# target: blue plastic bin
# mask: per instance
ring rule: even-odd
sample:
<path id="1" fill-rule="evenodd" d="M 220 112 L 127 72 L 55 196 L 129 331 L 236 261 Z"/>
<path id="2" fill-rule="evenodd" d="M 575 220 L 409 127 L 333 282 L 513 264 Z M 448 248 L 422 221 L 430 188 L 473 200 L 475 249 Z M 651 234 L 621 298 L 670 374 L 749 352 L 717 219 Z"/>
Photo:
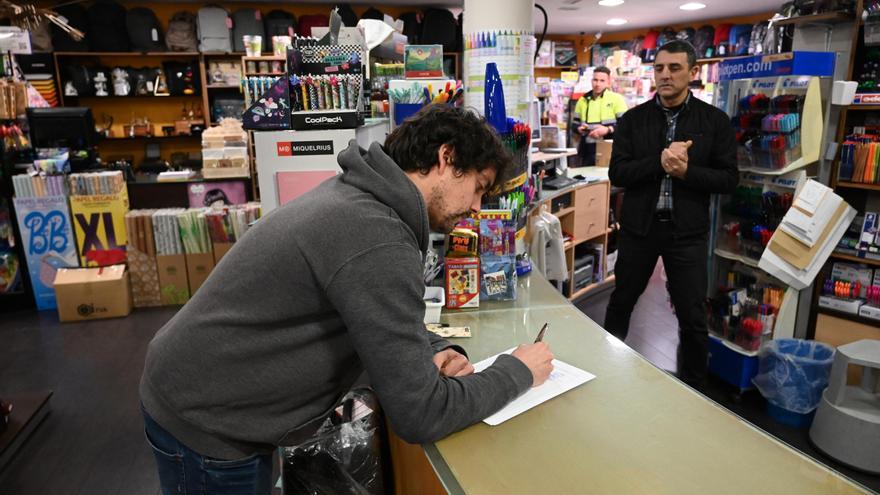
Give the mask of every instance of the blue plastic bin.
<path id="1" fill-rule="evenodd" d="M 780 339 L 771 341 L 763 346 L 759 355 L 759 373 L 751 380 L 768 402 L 768 412 L 776 420 L 794 427 L 807 427 L 811 423 L 813 414 L 820 401 L 824 390 L 827 386 L 833 360 L 834 348 L 824 343 L 797 339 Z"/>
<path id="2" fill-rule="evenodd" d="M 414 115 L 425 106 L 421 103 L 394 103 L 394 120 L 395 126 L 400 126 L 405 119 Z"/>
<path id="3" fill-rule="evenodd" d="M 744 354 L 726 345 L 720 338 L 710 335 L 709 348 L 709 372 L 726 382 L 741 390 L 753 388 L 751 380 L 758 372 L 758 357 Z"/>

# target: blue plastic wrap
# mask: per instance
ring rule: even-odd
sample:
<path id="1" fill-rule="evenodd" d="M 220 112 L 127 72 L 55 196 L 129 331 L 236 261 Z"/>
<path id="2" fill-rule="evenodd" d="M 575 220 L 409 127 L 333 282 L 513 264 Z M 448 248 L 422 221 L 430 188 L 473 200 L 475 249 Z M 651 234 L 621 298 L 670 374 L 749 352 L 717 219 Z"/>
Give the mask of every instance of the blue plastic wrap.
<path id="1" fill-rule="evenodd" d="M 820 342 L 797 339 L 781 339 L 768 342 L 759 352 L 759 371 L 752 381 L 764 397 L 772 404 L 788 411 L 804 414 L 812 412 L 819 404 L 823 391 L 827 387 L 835 350 L 830 346 Z"/>

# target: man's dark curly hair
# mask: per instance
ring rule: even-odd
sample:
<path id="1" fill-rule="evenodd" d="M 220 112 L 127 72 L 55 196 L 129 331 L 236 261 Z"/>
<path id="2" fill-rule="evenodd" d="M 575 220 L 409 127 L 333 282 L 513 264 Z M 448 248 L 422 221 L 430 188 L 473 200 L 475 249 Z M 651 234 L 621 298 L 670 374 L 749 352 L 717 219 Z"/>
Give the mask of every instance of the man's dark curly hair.
<path id="1" fill-rule="evenodd" d="M 417 170 L 426 174 L 438 163 L 438 150 L 444 143 L 452 147 L 452 164 L 459 171 L 467 172 L 472 170 L 479 171 L 489 168 L 496 168 L 496 184 L 501 180 L 512 159 L 496 131 L 482 117 L 471 111 L 446 105 L 434 104 L 427 106 L 395 128 L 386 138 L 384 148 L 387 154 L 405 171 Z"/>

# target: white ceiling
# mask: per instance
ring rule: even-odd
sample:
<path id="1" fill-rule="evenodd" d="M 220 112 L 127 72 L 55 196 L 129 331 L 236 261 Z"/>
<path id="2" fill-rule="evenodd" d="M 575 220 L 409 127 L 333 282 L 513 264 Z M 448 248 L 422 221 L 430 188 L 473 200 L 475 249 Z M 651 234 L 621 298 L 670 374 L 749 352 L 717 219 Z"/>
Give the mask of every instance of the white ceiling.
<path id="1" fill-rule="evenodd" d="M 598 0 L 539 0 L 535 3 L 542 5 L 547 11 L 549 19 L 548 33 L 561 34 L 591 34 L 601 31 L 605 33 L 676 24 L 699 23 L 706 20 L 713 20 L 729 17 L 756 14 L 775 11 L 780 7 L 782 0 L 700 0 L 707 7 L 693 12 L 680 10 L 678 6 L 692 0 L 625 0 L 624 4 L 614 7 L 598 6 Z M 612 18 L 622 18 L 628 21 L 624 26 L 608 26 L 605 21 Z M 543 17 L 537 8 L 535 14 L 536 34 L 543 26 Z M 578 10 L 560 10 L 560 7 L 574 7 Z"/>
<path id="2" fill-rule="evenodd" d="M 600 31 L 606 33 L 677 24 L 699 23 L 706 20 L 715 20 L 727 17 L 755 14 L 776 11 L 784 0 L 700 0 L 708 7 L 695 11 L 684 11 L 677 8 L 682 4 L 692 0 L 625 0 L 624 4 L 614 7 L 606 7 L 598 5 L 598 0 L 535 0 L 547 10 L 549 20 L 548 27 L 548 34 L 593 34 Z M 360 8 L 366 5 L 385 5 L 421 7 L 433 6 L 451 8 L 456 14 L 463 4 L 463 0 L 356 0 L 348 2 Z M 543 16 L 536 8 L 535 13 L 535 30 L 538 35 L 543 27 Z M 610 26 L 605 24 L 607 20 L 614 17 L 626 19 L 627 23 L 621 26 Z M 289 8 L 290 2 L 285 0 L 238 0 L 235 3 L 253 1 L 264 3 L 287 3 Z M 297 0 L 297 3 L 324 4 L 333 4 L 333 0 Z M 560 7 L 571 7 L 577 10 L 560 10 Z M 181 0 L 158 0 L 182 3 Z M 506 0 L 510 2 L 521 2 L 525 0 Z"/>

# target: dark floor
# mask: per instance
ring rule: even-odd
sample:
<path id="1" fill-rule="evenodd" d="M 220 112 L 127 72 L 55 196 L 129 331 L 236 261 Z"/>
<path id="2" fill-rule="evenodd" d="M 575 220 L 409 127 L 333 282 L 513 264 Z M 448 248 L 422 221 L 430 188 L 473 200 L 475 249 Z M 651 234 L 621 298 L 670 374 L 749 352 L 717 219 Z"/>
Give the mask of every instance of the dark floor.
<path id="1" fill-rule="evenodd" d="M 648 287 L 636 306 L 631 317 L 631 326 L 625 342 L 659 368 L 674 372 L 676 367 L 676 348 L 678 343 L 677 322 L 671 308 L 662 274 L 662 263 L 659 261 Z M 766 402 L 757 391 L 751 390 L 738 395 L 732 387 L 710 376 L 710 381 L 701 393 L 783 442 L 874 491 L 880 494 L 880 476 L 863 473 L 849 468 L 823 455 L 810 444 L 807 430 L 795 429 L 774 421 L 766 412 Z M 603 323 L 611 289 L 576 304 L 579 309 L 596 322 Z"/>
<path id="2" fill-rule="evenodd" d="M 137 388 L 147 344 L 157 329 L 175 313 L 174 307 L 137 311 L 129 318 L 59 325 L 55 313 L 27 311 L 0 316 L 0 396 L 31 390 L 50 389 L 54 391 L 49 415 L 6 468 L 0 471 L 0 495 L 56 494 L 75 495 L 123 494 L 132 495 L 156 495 L 159 491 L 152 455 L 143 439 Z M 677 340 L 675 320 L 668 305 L 664 286 L 658 271 L 634 312 L 628 343 L 659 367 L 674 371 Z M 775 423 L 764 412 L 763 399 L 755 392 L 746 392 L 737 403 L 732 393 L 722 383 L 711 383 L 704 394 L 789 444 L 880 493 L 880 477 L 857 473 L 822 457 L 808 443 L 806 431 L 795 430 Z M 577 305 L 590 317 L 601 324 L 610 291 Z"/>

